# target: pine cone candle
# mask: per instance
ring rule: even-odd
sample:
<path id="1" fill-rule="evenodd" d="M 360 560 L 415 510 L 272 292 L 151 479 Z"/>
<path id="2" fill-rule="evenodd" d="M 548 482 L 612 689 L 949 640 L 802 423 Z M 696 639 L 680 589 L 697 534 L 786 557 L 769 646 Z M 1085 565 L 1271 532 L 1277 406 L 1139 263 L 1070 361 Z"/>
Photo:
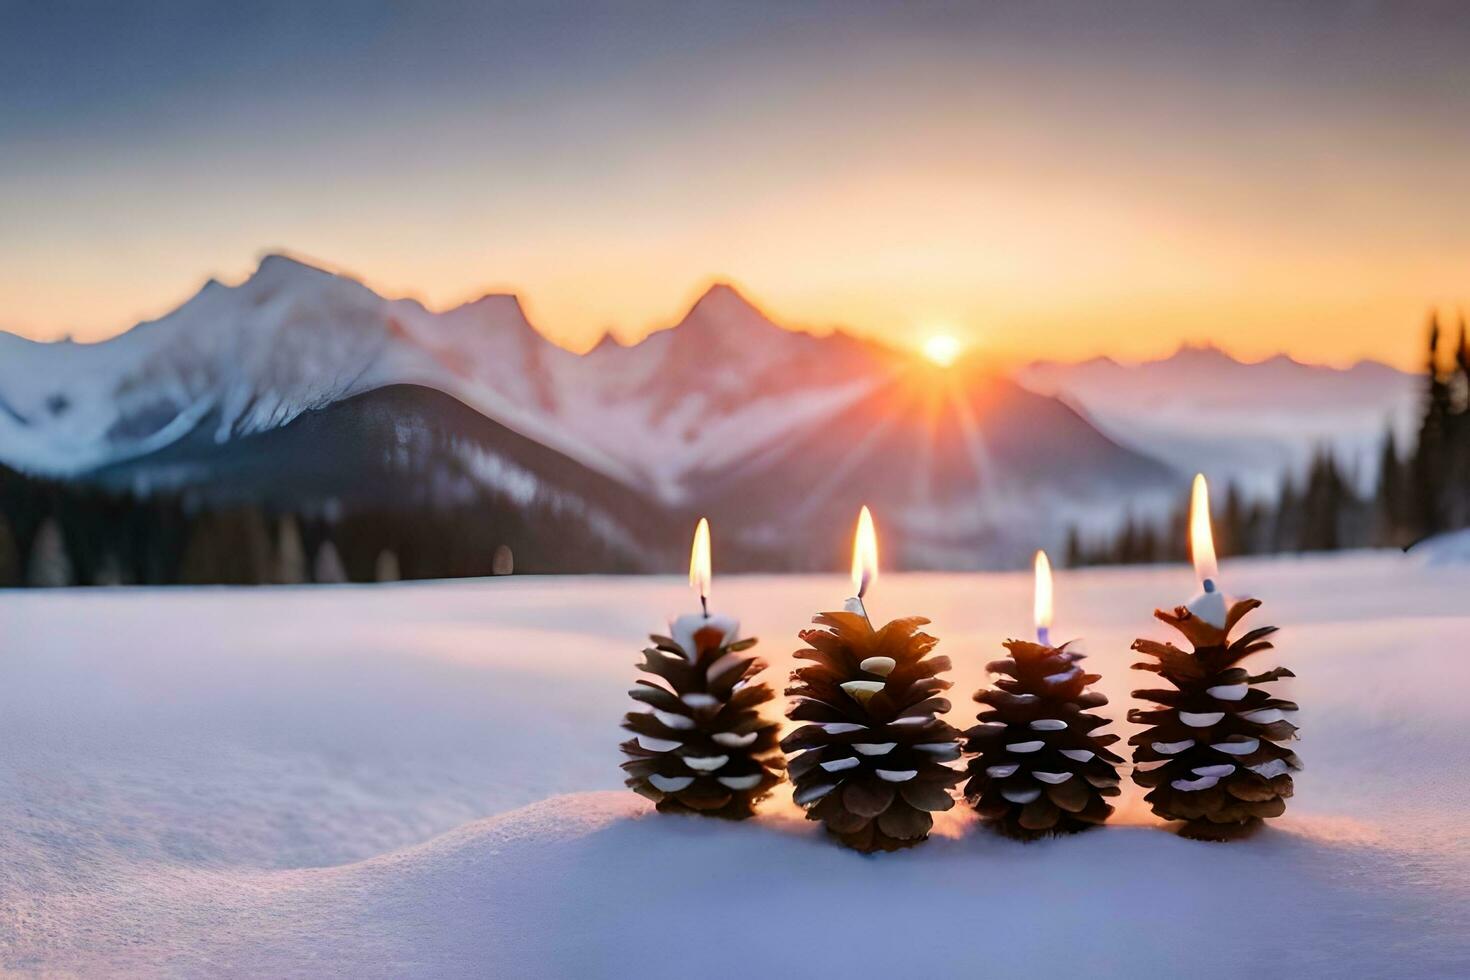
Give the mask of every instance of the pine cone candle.
<path id="1" fill-rule="evenodd" d="M 1108 703 L 1104 695 L 1086 690 L 1100 675 L 1085 673 L 1078 663 L 1084 656 L 1067 648 L 1009 639 L 1004 645 L 1011 656 L 987 664 L 988 671 L 1001 675 L 992 688 L 977 692 L 974 699 L 987 707 L 978 714 L 979 724 L 967 732 L 967 751 L 979 754 L 970 761 L 965 796 L 984 820 L 1005 835 L 1025 840 L 1079 831 L 1104 822 L 1114 810 L 1105 798 L 1119 795 L 1116 765 L 1123 759 L 1107 749 L 1119 736 L 1092 734 L 1109 721 L 1087 711 Z"/>
<path id="2" fill-rule="evenodd" d="M 933 825 L 931 813 L 950 809 L 954 802 L 950 790 L 963 776 L 944 764 L 960 757 L 956 730 L 936 716 L 950 709 L 949 701 L 937 695 L 952 685 L 937 675 L 951 666 L 947 657 L 929 655 L 937 641 L 918 629 L 929 621 L 921 618 L 899 619 L 875 631 L 865 614 L 850 611 L 821 613 L 813 622 L 824 628 L 804 630 L 799 637 L 808 645 L 795 656 L 814 663 L 794 670 L 787 694 L 795 699 L 787 717 L 805 723 L 781 741 L 795 789 L 794 801 L 807 809 L 808 819 L 823 821 L 831 834 L 858 851 L 896 850 L 924 841 Z"/>
<path id="3" fill-rule="evenodd" d="M 664 682 L 640 679 L 630 695 L 651 710 L 628 712 L 622 725 L 636 736 L 622 745 L 627 785 L 656 804 L 661 812 L 693 812 L 732 819 L 746 819 L 779 781 L 783 760 L 776 750 L 779 722 L 762 718 L 758 707 L 775 697 L 770 686 L 754 681 L 766 664 L 746 652 L 757 643 L 755 639 L 734 640 L 735 626 L 723 617 L 709 617 L 691 627 L 686 616 L 675 624 L 677 639 L 655 635 L 640 668 Z"/>
<path id="4" fill-rule="evenodd" d="M 1156 708 L 1130 710 L 1129 720 L 1150 726 L 1132 738 L 1135 782 L 1151 791 L 1144 797 L 1161 818 L 1186 821 L 1181 833 L 1197 839 L 1224 840 L 1249 834 L 1265 818 L 1280 816 L 1294 788 L 1290 772 L 1301 768 L 1297 755 L 1280 744 L 1295 737 L 1296 728 L 1283 715 L 1298 708 L 1293 702 L 1274 697 L 1256 685 L 1295 675 L 1283 667 L 1253 675 L 1237 664 L 1248 656 L 1273 647 L 1266 639 L 1276 627 L 1258 627 L 1230 643 L 1229 631 L 1261 602 L 1249 599 L 1231 603 L 1219 627 L 1184 606 L 1154 615 L 1179 631 L 1193 645 L 1193 652 L 1141 638 L 1132 647 L 1157 662 L 1134 663 L 1133 668 L 1158 673 L 1175 689 L 1135 690 L 1134 697 L 1155 703 Z"/>

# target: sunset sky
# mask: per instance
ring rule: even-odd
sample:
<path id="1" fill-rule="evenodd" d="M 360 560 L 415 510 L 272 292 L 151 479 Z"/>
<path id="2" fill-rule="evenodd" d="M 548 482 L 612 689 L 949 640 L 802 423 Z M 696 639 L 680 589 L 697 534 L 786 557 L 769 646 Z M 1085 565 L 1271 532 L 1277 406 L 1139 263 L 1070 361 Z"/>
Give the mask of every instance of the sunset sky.
<path id="1" fill-rule="evenodd" d="M 1004 362 L 1035 357 L 1152 356 L 1204 339 L 1251 358 L 1279 351 L 1338 364 L 1369 355 L 1416 367 L 1426 311 L 1470 309 L 1470 5 L 1459 3 L 1079 3 L 904 4 L 814 3 L 423 4 L 319 3 L 0 3 L 0 329 L 40 338 L 100 339 L 175 306 L 210 276 L 237 281 L 268 251 L 284 249 L 357 275 L 379 291 L 447 307 L 490 291 L 514 291 L 547 336 L 580 350 L 610 329 L 625 341 L 672 322 L 712 279 L 733 280 L 781 322 L 823 329 L 837 325 L 905 345 L 945 332 Z"/>

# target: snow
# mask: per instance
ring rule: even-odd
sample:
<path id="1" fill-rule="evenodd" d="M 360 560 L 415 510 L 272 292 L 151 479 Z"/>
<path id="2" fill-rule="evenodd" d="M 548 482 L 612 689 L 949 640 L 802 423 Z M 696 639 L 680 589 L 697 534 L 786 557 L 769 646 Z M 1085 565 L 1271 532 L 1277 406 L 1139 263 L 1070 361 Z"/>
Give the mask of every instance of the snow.
<path id="1" fill-rule="evenodd" d="M 1410 552 L 1414 558 L 1430 566 L 1466 564 L 1470 564 L 1470 528 L 1457 531 L 1444 533 L 1424 540 L 1414 545 Z"/>
<path id="2" fill-rule="evenodd" d="M 1285 816 L 1248 841 L 1215 845 L 1176 838 L 1154 819 L 1129 783 L 1107 828 L 1070 838 L 1022 845 L 984 831 L 963 806 L 943 815 L 933 840 L 910 852 L 866 858 L 833 845 L 793 807 L 787 787 L 746 824 L 659 815 L 620 783 L 617 727 L 645 638 L 690 601 L 682 578 L 505 578 L 449 583 L 258 589 L 31 591 L 0 596 L 0 972 L 90 975 L 655 977 L 814 976 L 1235 976 L 1269 969 L 1290 976 L 1444 977 L 1470 972 L 1470 840 L 1462 829 L 1470 792 L 1453 774 L 1470 768 L 1463 702 L 1470 666 L 1464 654 L 1470 567 L 1433 567 L 1394 553 L 1226 563 L 1233 587 L 1267 601 L 1246 623 L 1281 625 L 1277 650 L 1254 658 L 1261 669 L 1281 662 L 1299 674 L 1274 686 L 1301 705 L 1303 771 Z M 967 700 L 1004 639 L 1028 628 L 1031 574 L 885 575 L 868 596 L 875 618 L 923 613 L 955 666 L 954 724 L 968 726 L 977 707 Z M 1150 610 L 1187 598 L 1193 576 L 1184 566 L 1059 573 L 1057 633 L 1086 636 L 1115 732 L 1129 735 L 1127 691 L 1150 677 L 1127 669 L 1133 637 L 1168 638 Z M 841 604 L 844 577 L 720 577 L 720 609 L 740 615 L 779 687 L 802 628 L 816 610 Z M 881 908 L 883 928 L 858 930 Z"/>

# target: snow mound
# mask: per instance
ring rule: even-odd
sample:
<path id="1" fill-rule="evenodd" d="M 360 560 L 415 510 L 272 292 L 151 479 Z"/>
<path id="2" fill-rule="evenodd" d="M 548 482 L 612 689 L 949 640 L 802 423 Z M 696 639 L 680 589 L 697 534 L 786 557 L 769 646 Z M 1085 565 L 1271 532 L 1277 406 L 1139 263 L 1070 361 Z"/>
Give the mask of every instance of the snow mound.
<path id="1" fill-rule="evenodd" d="M 1394 552 L 1266 561 L 1227 561 L 1221 575 L 1230 591 L 1267 600 L 1248 623 L 1283 627 L 1257 664 L 1295 669 L 1280 693 L 1300 703 L 1305 767 L 1286 815 L 1251 840 L 1222 846 L 1178 839 L 1149 814 L 1137 787 L 1125 784 L 1113 822 L 1073 838 L 1019 845 L 982 830 L 963 806 L 944 814 L 933 840 L 910 852 L 866 857 L 834 847 L 779 789 L 755 820 L 737 824 L 657 814 L 620 785 L 618 727 L 644 635 L 691 605 L 683 578 L 531 578 L 330 588 L 25 591 L 0 595 L 0 973 L 94 976 L 469 977 L 1001 976 L 1176 977 L 1303 976 L 1437 977 L 1470 975 L 1470 850 L 1464 705 L 1470 662 L 1463 654 L 1470 566 L 1431 568 Z M 925 614 L 954 664 L 951 723 L 966 727 L 1001 637 L 1021 632 L 1030 614 L 1030 574 L 884 575 L 867 602 L 873 616 Z M 1194 584 L 1186 567 L 1062 571 L 1057 577 L 1057 638 L 1085 637 L 1115 733 L 1128 737 L 1133 637 L 1168 635 L 1147 611 L 1186 598 Z M 843 576 L 737 577 L 717 582 L 716 608 L 741 616 L 777 685 L 792 667 L 793 633 L 846 592 Z"/>
<path id="2" fill-rule="evenodd" d="M 907 853 L 868 858 L 828 844 L 816 826 L 781 813 L 741 824 L 654 814 L 644 802 L 622 791 L 564 795 L 459 828 L 419 846 L 342 867 L 261 873 L 148 869 L 88 908 L 79 942 L 48 963 L 81 972 L 208 973 L 225 964 L 239 975 L 582 977 L 586 976 L 723 977 L 809 975 L 860 976 L 1064 976 L 1084 962 L 1087 976 L 1240 976 L 1269 961 L 1287 975 L 1318 976 L 1349 962 L 1355 975 L 1448 975 L 1456 964 L 1445 953 L 1466 889 L 1424 882 L 1431 862 L 1350 821 L 1284 819 L 1250 846 L 1218 847 L 1180 839 L 1151 827 L 1122 827 L 1024 847 L 989 834 L 951 832 Z M 1403 922 L 1417 922 L 1417 932 L 1384 942 L 1384 930 Z"/>
<path id="3" fill-rule="evenodd" d="M 1431 566 L 1463 564 L 1470 564 L 1470 529 L 1466 529 L 1434 536 L 1418 543 L 1410 549 L 1410 554 Z"/>

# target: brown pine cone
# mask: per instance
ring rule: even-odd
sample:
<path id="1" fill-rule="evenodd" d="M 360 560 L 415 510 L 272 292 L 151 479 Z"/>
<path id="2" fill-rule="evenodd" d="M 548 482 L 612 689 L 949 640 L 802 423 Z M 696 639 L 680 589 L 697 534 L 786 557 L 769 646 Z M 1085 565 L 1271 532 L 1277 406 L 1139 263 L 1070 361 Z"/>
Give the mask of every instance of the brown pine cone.
<path id="1" fill-rule="evenodd" d="M 950 709 L 950 702 L 937 694 L 952 685 L 937 675 L 951 666 L 947 657 L 929 655 L 937 640 L 917 630 L 929 620 L 914 618 L 896 620 L 875 631 L 865 616 L 848 612 L 829 612 L 813 619 L 826 629 L 808 629 L 799 636 L 808 645 L 795 656 L 814 663 L 794 670 L 787 694 L 794 698 L 787 717 L 807 723 L 782 740 L 797 803 L 807 809 L 808 819 L 820 820 L 842 843 L 861 851 L 894 850 L 924 841 L 933 825 L 931 813 L 952 808 L 951 789 L 963 775 L 944 764 L 960 757 L 956 730 L 935 716 Z"/>
<path id="2" fill-rule="evenodd" d="M 1011 657 L 988 664 L 988 671 L 1001 675 L 994 688 L 976 692 L 975 700 L 989 707 L 978 714 L 979 724 L 967 732 L 967 751 L 980 753 L 970 761 L 965 795 L 984 821 L 1008 836 L 1025 839 L 1078 831 L 1104 822 L 1114 810 L 1104 798 L 1119 795 L 1116 765 L 1123 759 L 1105 748 L 1118 740 L 1117 734 L 1095 735 L 1091 733 L 1110 722 L 1086 711 L 1108 703 L 1104 695 L 1084 690 L 1100 678 L 1077 665 L 1082 653 L 1013 639 L 1004 644 Z"/>
<path id="3" fill-rule="evenodd" d="M 652 636 L 653 647 L 645 650 L 641 669 L 663 680 L 663 684 L 641 678 L 629 695 L 652 709 L 627 713 L 622 726 L 637 736 L 622 744 L 629 788 L 654 801 L 661 812 L 695 812 L 732 819 L 746 819 L 781 779 L 782 757 L 776 752 L 779 721 L 763 719 L 758 708 L 775 696 L 768 684 L 752 682 L 766 664 L 744 652 L 756 644 L 755 638 L 729 642 L 722 629 L 711 627 L 694 631 L 692 656 L 669 637 Z"/>
<path id="4" fill-rule="evenodd" d="M 1189 654 L 1171 644 L 1139 639 L 1132 649 L 1156 659 L 1132 667 L 1161 674 L 1175 689 L 1137 690 L 1133 697 L 1155 703 L 1156 708 L 1130 710 L 1129 719 L 1150 726 L 1132 738 L 1135 782 L 1151 790 L 1145 797 L 1160 818 L 1187 821 L 1180 833 L 1200 839 L 1223 840 L 1245 835 L 1266 818 L 1280 816 L 1294 788 L 1290 772 L 1302 768 L 1296 754 L 1279 744 L 1295 738 L 1296 728 L 1285 715 L 1298 709 L 1295 703 L 1274 697 L 1256 685 L 1295 675 L 1280 667 L 1255 675 L 1236 665 L 1245 657 L 1273 647 L 1266 639 L 1276 627 L 1260 627 L 1229 643 L 1228 632 L 1261 602 L 1250 599 L 1232 603 L 1223 629 L 1214 626 L 1182 607 L 1155 615 L 1181 632 L 1195 648 Z"/>

